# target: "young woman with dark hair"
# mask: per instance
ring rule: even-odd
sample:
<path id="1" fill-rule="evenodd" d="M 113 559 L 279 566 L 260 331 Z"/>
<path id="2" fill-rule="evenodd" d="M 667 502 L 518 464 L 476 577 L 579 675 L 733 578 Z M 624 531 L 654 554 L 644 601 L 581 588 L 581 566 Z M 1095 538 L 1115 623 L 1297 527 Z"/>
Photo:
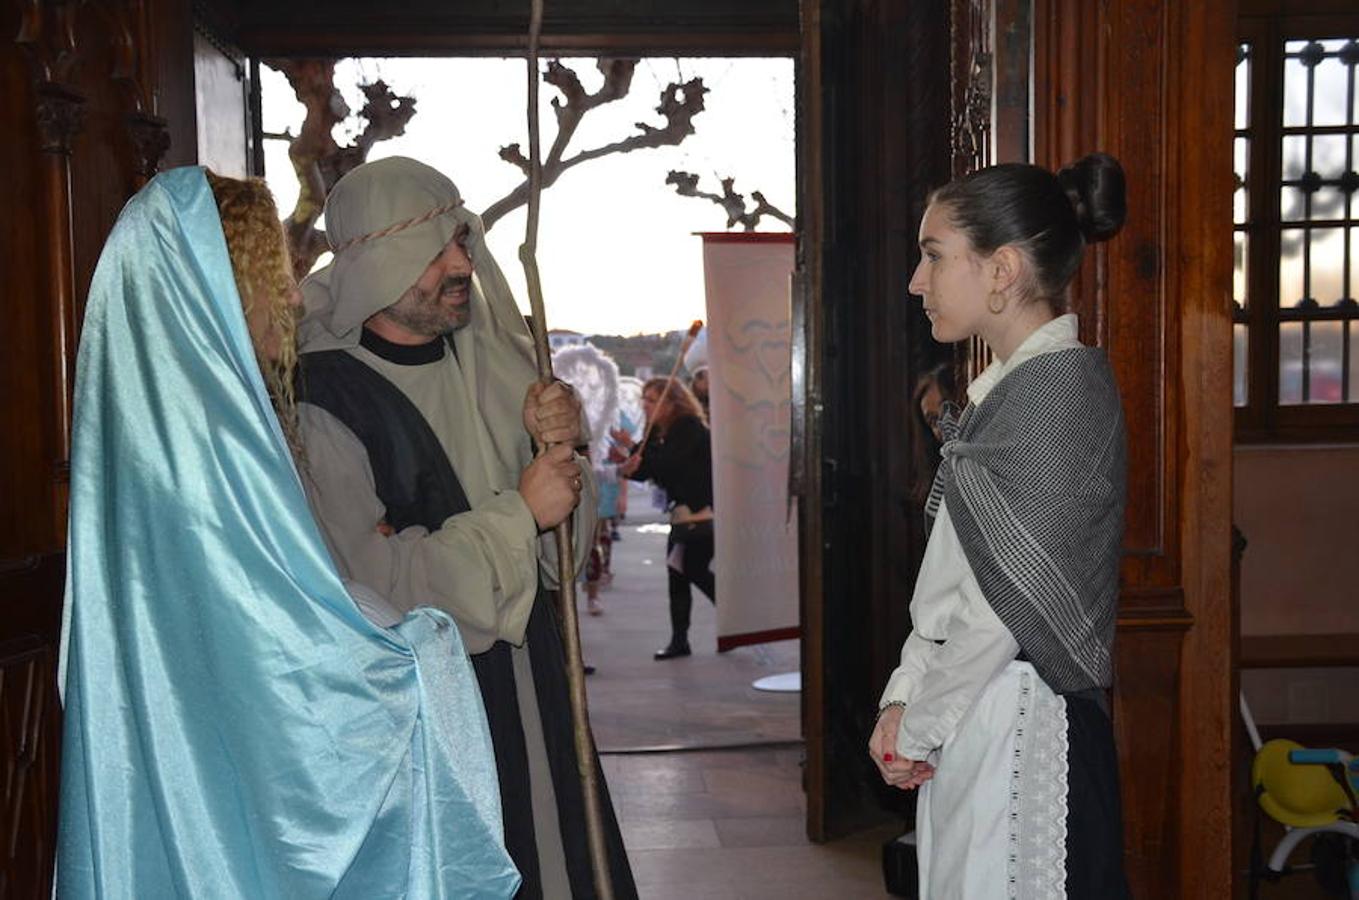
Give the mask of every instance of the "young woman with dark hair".
<path id="1" fill-rule="evenodd" d="M 954 342 L 980 336 L 993 352 L 995 361 L 967 387 L 967 408 L 941 417 L 942 459 L 926 505 L 931 531 L 911 605 L 913 628 L 884 692 L 868 750 L 886 783 L 903 789 L 922 788 L 917 816 L 921 898 L 1125 898 L 1117 766 L 1108 702 L 1125 503 L 1125 433 L 1117 386 L 1104 352 L 1080 344 L 1076 316 L 1066 312 L 1065 293 L 1088 243 L 1112 237 L 1125 218 L 1124 174 L 1116 159 L 1096 153 L 1057 173 L 1026 165 L 999 165 L 966 176 L 934 192 L 919 229 L 922 257 L 909 289 L 921 297 L 936 341 Z"/>

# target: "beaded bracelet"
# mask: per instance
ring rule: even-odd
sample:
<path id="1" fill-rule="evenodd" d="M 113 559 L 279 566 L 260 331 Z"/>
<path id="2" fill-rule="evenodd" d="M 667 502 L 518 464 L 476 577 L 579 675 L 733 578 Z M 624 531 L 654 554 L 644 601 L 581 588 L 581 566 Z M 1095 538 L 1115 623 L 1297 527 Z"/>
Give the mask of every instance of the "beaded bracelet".
<path id="1" fill-rule="evenodd" d="M 883 704 L 879 707 L 875 721 L 880 718 L 888 709 L 895 707 L 899 707 L 904 710 L 907 705 L 904 701 L 898 700 L 894 700 Z"/>

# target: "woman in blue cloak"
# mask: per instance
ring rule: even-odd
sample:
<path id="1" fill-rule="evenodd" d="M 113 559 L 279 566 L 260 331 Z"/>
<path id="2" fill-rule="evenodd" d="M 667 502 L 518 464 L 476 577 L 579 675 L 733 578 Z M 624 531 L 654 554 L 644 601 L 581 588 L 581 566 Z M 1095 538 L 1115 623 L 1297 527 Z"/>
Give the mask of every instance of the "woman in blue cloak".
<path id="1" fill-rule="evenodd" d="M 219 178 L 196 167 L 162 173 L 128 203 L 108 239 L 91 285 L 77 369 L 66 595 L 61 672 L 65 711 L 56 895 L 65 898 L 488 898 L 513 896 L 520 879 L 504 849 L 495 764 L 479 692 L 456 627 L 439 610 L 420 609 L 397 622 L 379 596 L 340 580 L 307 506 L 294 453 L 291 389 L 296 294 L 276 209 L 262 183 Z"/>

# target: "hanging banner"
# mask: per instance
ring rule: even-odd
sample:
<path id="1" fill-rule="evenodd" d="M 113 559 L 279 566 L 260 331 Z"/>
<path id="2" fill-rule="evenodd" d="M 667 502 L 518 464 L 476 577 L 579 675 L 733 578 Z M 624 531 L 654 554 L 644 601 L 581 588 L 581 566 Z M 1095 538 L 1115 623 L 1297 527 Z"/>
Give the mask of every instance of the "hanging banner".
<path id="1" fill-rule="evenodd" d="M 720 651 L 738 646 L 794 638 L 799 636 L 797 515 L 787 496 L 791 401 L 790 378 L 790 280 L 794 263 L 795 235 L 760 233 L 705 233 L 703 237 L 707 320 L 707 363 L 709 367 L 713 449 L 718 647 Z"/>

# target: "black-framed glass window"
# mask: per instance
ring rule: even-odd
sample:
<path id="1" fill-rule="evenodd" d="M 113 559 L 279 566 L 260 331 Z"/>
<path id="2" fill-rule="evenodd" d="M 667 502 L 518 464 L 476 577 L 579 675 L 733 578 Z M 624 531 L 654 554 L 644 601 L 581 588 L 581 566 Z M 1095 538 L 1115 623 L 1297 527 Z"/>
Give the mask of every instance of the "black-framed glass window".
<path id="1" fill-rule="evenodd" d="M 1327 428 L 1355 429 L 1359 421 L 1359 16 L 1354 25 L 1314 37 L 1292 34 L 1286 24 L 1245 33 L 1236 53 L 1233 212 L 1233 400 L 1238 410 L 1238 431 L 1267 438 L 1275 429 L 1320 435 Z"/>
<path id="2" fill-rule="evenodd" d="M 1247 309 L 1250 235 L 1249 198 L 1250 145 L 1252 138 L 1250 123 L 1251 45 L 1243 42 L 1237 49 L 1235 79 L 1235 113 L 1233 211 L 1234 242 L 1233 261 L 1233 335 L 1234 359 L 1233 382 L 1234 404 L 1239 407 L 1247 403 L 1250 395 L 1247 377 L 1249 369 Z"/>
<path id="3" fill-rule="evenodd" d="M 1311 403 L 1343 403 L 1359 401 L 1350 384 L 1351 361 L 1358 351 L 1359 287 L 1354 282 L 1359 265 L 1359 211 L 1354 208 L 1359 179 L 1359 109 L 1356 105 L 1356 70 L 1359 66 L 1359 42 L 1351 38 L 1285 42 L 1281 149 L 1279 298 L 1279 405 Z"/>

